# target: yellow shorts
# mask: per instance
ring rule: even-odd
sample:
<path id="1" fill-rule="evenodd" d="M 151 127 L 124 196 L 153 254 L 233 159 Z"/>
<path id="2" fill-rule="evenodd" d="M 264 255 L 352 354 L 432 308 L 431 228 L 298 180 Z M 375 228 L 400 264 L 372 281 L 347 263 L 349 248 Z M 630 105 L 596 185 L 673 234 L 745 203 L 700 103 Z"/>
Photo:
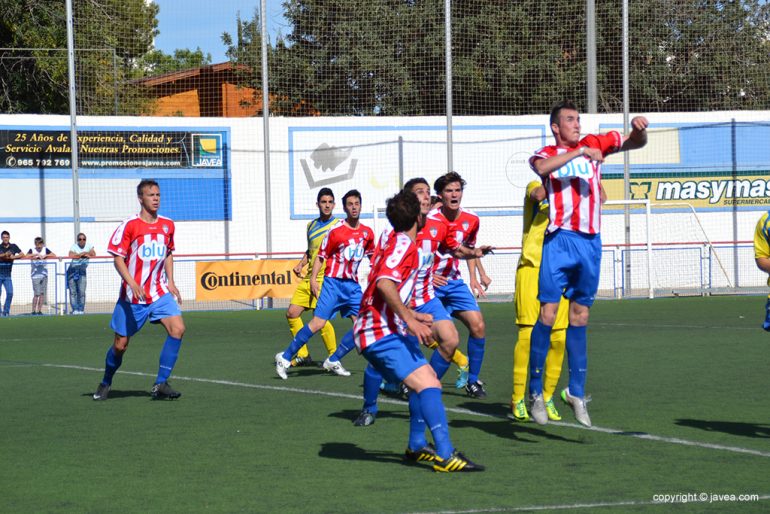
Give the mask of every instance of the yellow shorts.
<path id="1" fill-rule="evenodd" d="M 538 290 L 539 268 L 523 266 L 518 268 L 516 274 L 515 293 L 514 297 L 516 312 L 516 324 L 533 326 L 537 321 L 539 316 L 540 304 L 537 298 Z M 553 329 L 563 329 L 567 327 L 569 322 L 569 302 L 566 298 L 562 297 Z"/>
<path id="2" fill-rule="evenodd" d="M 309 277 L 299 283 L 291 299 L 291 304 L 306 308 L 307 309 L 315 309 L 317 301 L 317 298 L 313 297 L 311 293 Z M 319 285 L 323 286 L 323 279 L 319 279 Z"/>

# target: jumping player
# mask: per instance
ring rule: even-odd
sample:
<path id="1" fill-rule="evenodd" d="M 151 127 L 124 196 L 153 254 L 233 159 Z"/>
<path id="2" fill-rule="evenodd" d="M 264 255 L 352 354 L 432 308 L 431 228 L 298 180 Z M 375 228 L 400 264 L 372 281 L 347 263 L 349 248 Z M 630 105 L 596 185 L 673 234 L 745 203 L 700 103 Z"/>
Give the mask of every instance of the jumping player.
<path id="1" fill-rule="evenodd" d="M 590 309 L 598 289 L 602 247 L 600 233 L 602 193 L 601 176 L 601 164 L 607 155 L 643 147 L 647 141 L 647 119 L 639 115 L 631 120 L 632 132 L 625 137 L 615 130 L 606 134 L 581 136 L 580 118 L 576 106 L 568 101 L 558 103 L 551 111 L 550 124 L 556 143 L 539 149 L 530 159 L 530 166 L 542 179 L 548 194 L 550 220 L 544 242 L 541 267 L 539 275 L 539 293 L 540 309 L 539 318 L 532 330 L 530 360 L 530 392 L 533 398 L 531 414 L 536 423 L 545 424 L 548 420 L 543 395 L 542 373 L 561 297 L 565 296 L 569 301 L 569 325 L 567 329 L 566 342 L 569 370 L 569 386 L 562 393 L 562 398 L 573 408 L 577 421 L 586 426 L 592 426 L 587 410 L 584 391 L 587 366 L 587 342 L 586 333 Z"/>

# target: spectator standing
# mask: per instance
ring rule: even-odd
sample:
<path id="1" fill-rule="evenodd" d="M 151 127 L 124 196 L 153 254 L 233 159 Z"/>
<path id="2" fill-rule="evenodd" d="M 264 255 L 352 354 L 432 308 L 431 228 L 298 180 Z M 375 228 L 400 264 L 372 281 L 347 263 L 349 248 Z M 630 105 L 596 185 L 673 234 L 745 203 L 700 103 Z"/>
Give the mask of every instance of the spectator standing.
<path id="1" fill-rule="evenodd" d="M 10 308 L 13 297 L 12 269 L 13 261 L 24 256 L 22 252 L 18 246 L 10 242 L 10 234 L 7 230 L 0 233 L 1 240 L 0 245 L 0 293 L 5 289 L 6 296 L 0 316 L 7 317 L 10 313 Z"/>
<path id="2" fill-rule="evenodd" d="M 73 259 L 67 271 L 67 281 L 70 294 L 71 312 L 74 315 L 84 314 L 87 281 L 86 272 L 90 258 L 96 255 L 92 244 L 88 243 L 85 233 L 79 233 L 75 244 L 70 248 L 68 256 Z"/>
<path id="3" fill-rule="evenodd" d="M 36 237 L 34 240 L 34 247 L 27 252 L 27 258 L 31 260 L 31 275 L 33 291 L 32 315 L 42 315 L 42 307 L 45 302 L 47 290 L 48 276 L 48 266 L 45 260 L 57 257 L 52 251 L 46 247 L 42 237 Z"/>

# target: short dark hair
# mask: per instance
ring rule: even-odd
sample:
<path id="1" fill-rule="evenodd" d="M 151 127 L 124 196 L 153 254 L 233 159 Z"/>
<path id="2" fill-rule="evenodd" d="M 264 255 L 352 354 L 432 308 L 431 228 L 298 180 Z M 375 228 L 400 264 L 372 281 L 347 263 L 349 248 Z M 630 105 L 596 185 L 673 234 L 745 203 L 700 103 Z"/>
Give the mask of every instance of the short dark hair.
<path id="1" fill-rule="evenodd" d="M 409 180 L 404 184 L 402 190 L 407 191 L 412 191 L 415 185 L 420 184 L 424 184 L 430 188 L 430 186 L 426 179 L 421 177 L 417 177 Z"/>
<path id="2" fill-rule="evenodd" d="M 441 193 L 448 184 L 455 182 L 459 182 L 462 190 L 466 184 L 466 182 L 456 171 L 451 171 L 439 177 L 434 183 L 434 189 L 437 194 L 441 194 Z"/>
<path id="3" fill-rule="evenodd" d="M 42 237 L 39 236 L 34 238 L 34 243 L 37 244 L 44 244 L 44 241 Z"/>
<path id="4" fill-rule="evenodd" d="M 153 179 L 142 179 L 137 186 L 137 196 L 142 196 L 143 189 L 147 187 L 159 187 L 158 182 Z"/>
<path id="5" fill-rule="evenodd" d="M 361 194 L 358 190 L 354 189 L 349 191 L 343 196 L 342 200 L 343 208 L 346 203 L 346 200 L 351 197 L 357 197 L 360 203 L 362 200 Z"/>
<path id="6" fill-rule="evenodd" d="M 550 125 L 558 124 L 561 110 L 565 109 L 578 111 L 578 109 L 574 102 L 570 100 L 562 100 L 553 106 L 551 110 L 550 117 Z"/>
<path id="7" fill-rule="evenodd" d="M 387 200 L 386 211 L 386 215 L 395 232 L 403 232 L 412 228 L 417 221 L 421 211 L 419 200 L 415 194 L 410 191 L 403 190 Z"/>
<path id="8" fill-rule="evenodd" d="M 440 197 L 436 195 L 432 195 L 430 201 L 431 199 L 431 207 L 435 206 L 437 204 L 442 202 L 441 198 Z"/>
<path id="9" fill-rule="evenodd" d="M 325 187 L 320 189 L 317 195 L 317 202 L 319 202 L 323 196 L 331 196 L 333 200 L 335 197 L 333 192 L 332 189 L 328 188 L 329 187 Z"/>
<path id="10" fill-rule="evenodd" d="M 8 231 L 4 230 L 4 232 L 3 230 L 1 234 L 0 232 L 0 236 L 4 236 L 6 235 L 10 237 L 10 233 Z"/>

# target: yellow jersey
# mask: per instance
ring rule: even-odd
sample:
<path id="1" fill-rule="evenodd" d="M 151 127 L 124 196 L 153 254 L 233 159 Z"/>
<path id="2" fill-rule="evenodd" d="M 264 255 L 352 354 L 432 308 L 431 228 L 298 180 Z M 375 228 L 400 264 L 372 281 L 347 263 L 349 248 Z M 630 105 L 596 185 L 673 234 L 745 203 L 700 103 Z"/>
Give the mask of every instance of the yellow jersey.
<path id="1" fill-rule="evenodd" d="M 307 237 L 307 251 L 308 259 L 305 277 L 309 278 L 312 268 L 313 263 L 317 255 L 321 245 L 327 233 L 339 220 L 333 216 L 326 221 L 322 221 L 319 217 L 307 223 L 306 233 Z M 319 273 L 319 279 L 323 279 L 325 267 L 325 261 L 321 267 Z"/>
<path id="2" fill-rule="evenodd" d="M 768 219 L 770 215 L 770 211 L 762 215 L 756 226 L 754 236 L 754 248 L 755 258 L 770 258 L 770 220 Z M 768 279 L 768 285 L 770 285 L 770 276 Z"/>
<path id="3" fill-rule="evenodd" d="M 531 197 L 532 191 L 538 187 L 542 187 L 542 182 L 537 180 L 533 180 L 527 186 L 524 204 L 523 220 L 522 243 L 522 252 L 518 267 L 526 266 L 539 268 L 541 263 L 543 244 L 546 230 L 549 223 L 549 206 L 547 197 L 543 200 L 539 202 L 535 202 Z"/>

